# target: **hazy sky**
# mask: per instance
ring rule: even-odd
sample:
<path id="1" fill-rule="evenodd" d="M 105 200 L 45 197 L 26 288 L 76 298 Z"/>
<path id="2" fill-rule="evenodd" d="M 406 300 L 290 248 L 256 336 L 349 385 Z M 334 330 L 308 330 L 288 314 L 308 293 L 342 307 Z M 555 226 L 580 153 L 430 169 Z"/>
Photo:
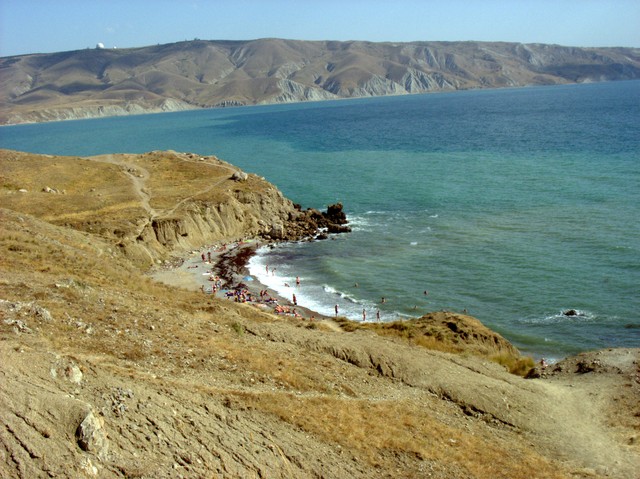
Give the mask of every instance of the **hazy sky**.
<path id="1" fill-rule="evenodd" d="M 122 48 L 167 43 L 198 38 L 207 40 L 220 39 L 242 40 L 270 37 L 309 40 L 432 41 L 439 40 L 448 41 L 463 40 L 535 43 L 552 43 L 570 46 L 617 46 L 640 47 L 640 0 L 47 0 L 0 0 L 0 56 L 30 53 L 65 51 L 94 47 L 100 42 L 106 46 Z"/>

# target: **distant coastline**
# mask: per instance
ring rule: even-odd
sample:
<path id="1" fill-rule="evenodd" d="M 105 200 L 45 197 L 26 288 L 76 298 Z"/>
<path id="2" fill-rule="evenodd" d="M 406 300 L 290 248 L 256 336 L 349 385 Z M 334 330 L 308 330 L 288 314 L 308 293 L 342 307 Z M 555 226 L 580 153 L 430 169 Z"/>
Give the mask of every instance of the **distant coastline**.
<path id="1" fill-rule="evenodd" d="M 198 40 L 130 49 L 88 49 L 61 53 L 22 55 L 0 58 L 0 66 L 6 79 L 0 94 L 0 124 L 14 124 L 234 106 L 242 106 L 464 90 L 629 80 L 640 78 L 640 48 L 579 48 L 554 45 L 495 42 L 438 42 L 378 43 L 358 41 L 343 42 L 261 39 L 249 41 L 208 41 Z M 176 69 L 166 65 L 184 65 Z"/>

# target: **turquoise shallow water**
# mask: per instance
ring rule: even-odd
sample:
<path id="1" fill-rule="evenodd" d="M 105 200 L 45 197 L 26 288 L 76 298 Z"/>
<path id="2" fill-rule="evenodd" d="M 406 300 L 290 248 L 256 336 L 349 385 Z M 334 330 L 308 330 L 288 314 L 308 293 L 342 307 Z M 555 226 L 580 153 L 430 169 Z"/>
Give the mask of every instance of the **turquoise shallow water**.
<path id="1" fill-rule="evenodd" d="M 555 358 L 591 348 L 640 345 L 640 81 L 612 83 L 468 92 L 186 112 L 0 128 L 0 147 L 36 152 L 76 155 L 170 149 L 216 155 L 276 184 L 287 196 L 304 206 L 323 208 L 331 202 L 342 201 L 354 228 L 354 233 L 323 242 L 287 245 L 263 252 L 252 261 L 252 272 L 287 296 L 296 276 L 302 277 L 297 302 L 331 315 L 337 303 L 341 313 L 360 320 L 363 308 L 371 320 L 379 309 L 382 320 L 442 309 L 466 310 L 528 352 Z M 560 313 L 572 307 L 582 314 L 569 318 Z M 266 276 L 266 264 L 276 268 L 276 276 Z"/>

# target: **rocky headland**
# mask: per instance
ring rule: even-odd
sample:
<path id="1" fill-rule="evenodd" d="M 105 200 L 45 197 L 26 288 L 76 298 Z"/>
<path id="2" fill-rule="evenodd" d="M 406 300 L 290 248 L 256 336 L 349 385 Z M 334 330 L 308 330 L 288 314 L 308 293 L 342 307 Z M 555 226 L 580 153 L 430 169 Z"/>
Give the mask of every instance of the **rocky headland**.
<path id="1" fill-rule="evenodd" d="M 204 246 L 257 238 L 261 241 L 311 238 L 347 227 L 340 204 L 323 213 L 295 205 L 264 179 L 243 172 L 213 156 L 167 152 L 85 158 L 38 155 L 4 150 L 0 152 L 0 415 L 0 476 L 9 478 L 54 477 L 242 478 L 373 477 L 494 478 L 636 478 L 640 459 L 640 349 L 613 349 L 585 353 L 545 367 L 531 364 L 509 342 L 470 316 L 438 311 L 412 321 L 358 324 L 341 318 L 309 320 L 274 314 L 269 310 L 203 294 L 188 276 L 181 276 L 175 267 Z M 149 273 L 160 271 L 176 280 L 172 285 L 153 280 Z"/>

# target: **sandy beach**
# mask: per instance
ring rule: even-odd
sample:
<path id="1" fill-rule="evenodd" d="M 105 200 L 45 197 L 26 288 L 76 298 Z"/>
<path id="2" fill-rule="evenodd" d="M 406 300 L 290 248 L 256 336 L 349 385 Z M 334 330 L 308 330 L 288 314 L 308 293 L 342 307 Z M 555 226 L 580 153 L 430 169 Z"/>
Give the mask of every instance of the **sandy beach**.
<path id="1" fill-rule="evenodd" d="M 151 274 L 154 279 L 163 283 L 187 289 L 201 290 L 203 294 L 212 295 L 220 299 L 248 304 L 275 314 L 310 320 L 331 319 L 294 302 L 295 286 L 292 286 L 292 298 L 285 298 L 270 289 L 251 275 L 247 267 L 248 261 L 262 244 L 256 239 L 249 240 L 209 245 L 193 251 L 182 259 L 181 264 L 173 264 L 160 267 Z"/>

